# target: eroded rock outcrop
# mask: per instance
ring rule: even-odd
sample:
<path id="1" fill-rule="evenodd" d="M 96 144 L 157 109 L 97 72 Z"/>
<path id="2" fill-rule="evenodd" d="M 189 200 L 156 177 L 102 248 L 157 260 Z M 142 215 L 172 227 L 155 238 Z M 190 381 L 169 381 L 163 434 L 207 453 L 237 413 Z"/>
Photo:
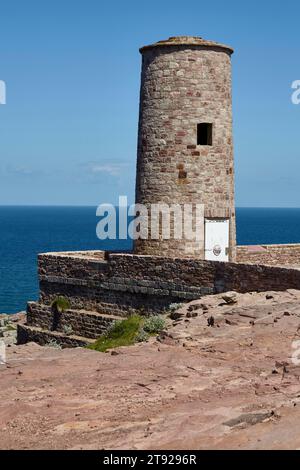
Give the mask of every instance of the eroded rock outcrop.
<path id="1" fill-rule="evenodd" d="M 194 449 L 246 448 L 295 449 L 300 447 L 299 427 L 300 413 L 300 366 L 298 362 L 297 346 L 300 339 L 300 291 L 289 290 L 284 292 L 236 294 L 234 303 L 225 302 L 223 294 L 204 297 L 182 306 L 177 320 L 169 320 L 169 325 L 159 337 L 131 347 L 119 348 L 116 353 L 100 353 L 79 348 L 62 350 L 30 344 L 8 348 L 8 364 L 0 366 L 0 440 L 2 448 L 125 449 Z"/>

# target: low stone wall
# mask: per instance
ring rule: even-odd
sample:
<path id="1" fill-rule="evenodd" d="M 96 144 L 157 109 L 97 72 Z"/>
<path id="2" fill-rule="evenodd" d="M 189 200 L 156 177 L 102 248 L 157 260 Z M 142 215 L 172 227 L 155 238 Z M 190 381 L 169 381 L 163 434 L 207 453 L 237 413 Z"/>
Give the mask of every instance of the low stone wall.
<path id="1" fill-rule="evenodd" d="M 69 297 L 72 309 L 94 310 L 102 313 L 126 316 L 137 311 L 141 313 L 157 313 L 167 308 L 171 304 L 196 299 L 202 295 L 233 290 L 240 292 L 272 290 L 285 290 L 289 288 L 300 289 L 300 271 L 285 268 L 236 263 L 224 263 L 191 259 L 174 259 L 168 258 L 127 254 L 108 254 L 106 261 L 104 255 L 88 257 L 79 253 L 70 255 L 57 253 L 39 255 L 40 302 L 49 305 L 56 296 L 63 295 Z"/>
<path id="2" fill-rule="evenodd" d="M 237 246 L 237 262 L 239 263 L 260 264 L 276 266 L 300 266 L 300 244 L 282 244 L 280 245 L 253 245 Z"/>
<path id="3" fill-rule="evenodd" d="M 55 326 L 55 331 L 66 334 L 66 327 L 70 330 L 70 334 L 82 336 L 89 338 L 94 338 L 102 335 L 113 321 L 119 319 L 119 317 L 106 315 L 102 315 L 96 312 L 77 310 L 72 310 L 70 309 L 55 315 L 52 308 L 49 306 L 34 302 L 29 302 L 27 308 L 27 326 L 39 327 L 45 330 L 52 331 Z"/>
<path id="4" fill-rule="evenodd" d="M 38 302 L 29 302 L 27 312 L 27 324 L 18 326 L 18 343 L 35 341 L 41 344 L 57 343 L 63 347 L 83 346 L 89 344 L 103 333 L 112 321 L 133 313 L 146 314 L 157 314 L 169 309 L 170 303 L 179 303 L 196 299 L 204 295 L 235 290 L 239 292 L 296 289 L 300 289 L 300 270 L 283 267 L 241 263 L 227 263 L 189 259 L 148 256 L 97 252 L 75 252 L 71 253 L 53 253 L 38 255 L 40 289 L 40 298 Z M 62 295 L 69 299 L 70 308 L 62 313 L 54 315 L 51 305 L 53 300 Z M 249 261 L 248 250 L 244 247 L 239 247 L 240 258 Z M 249 252 L 255 254 L 252 259 L 261 262 L 261 257 L 255 259 L 256 252 Z"/>
<path id="5" fill-rule="evenodd" d="M 98 281 L 106 277 L 108 270 L 108 264 L 105 258 L 105 252 L 101 251 L 88 251 L 84 252 L 78 252 L 46 253 L 38 256 L 38 270 L 39 278 L 42 279 L 44 275 L 49 279 L 52 278 L 55 280 L 55 278 L 68 280 L 72 284 L 72 279 L 83 280 L 87 278 L 90 280 L 94 279 Z"/>
<path id="6" fill-rule="evenodd" d="M 35 342 L 43 346 L 46 345 L 56 345 L 64 348 L 83 347 L 87 346 L 93 342 L 93 340 L 88 340 L 87 338 L 83 338 L 79 336 L 68 336 L 63 334 L 59 332 L 52 332 L 44 330 L 38 327 L 34 327 L 26 325 L 18 324 L 17 329 L 17 344 L 24 344 L 28 342 Z"/>

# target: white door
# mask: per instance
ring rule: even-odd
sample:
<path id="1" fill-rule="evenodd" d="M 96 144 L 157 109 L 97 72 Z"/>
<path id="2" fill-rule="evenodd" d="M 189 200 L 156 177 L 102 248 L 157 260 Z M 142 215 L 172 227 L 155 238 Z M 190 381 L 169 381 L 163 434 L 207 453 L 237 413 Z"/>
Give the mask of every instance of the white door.
<path id="1" fill-rule="evenodd" d="M 205 219 L 205 260 L 222 261 L 228 261 L 229 241 L 229 219 Z"/>

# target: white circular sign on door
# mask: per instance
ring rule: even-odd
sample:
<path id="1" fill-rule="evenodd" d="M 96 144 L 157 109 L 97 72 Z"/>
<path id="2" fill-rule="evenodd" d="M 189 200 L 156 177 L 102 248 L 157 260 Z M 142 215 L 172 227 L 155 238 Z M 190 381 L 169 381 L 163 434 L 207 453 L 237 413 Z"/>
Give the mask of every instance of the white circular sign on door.
<path id="1" fill-rule="evenodd" d="M 213 248 L 213 253 L 215 256 L 219 256 L 220 255 L 222 250 L 220 245 L 215 245 Z"/>

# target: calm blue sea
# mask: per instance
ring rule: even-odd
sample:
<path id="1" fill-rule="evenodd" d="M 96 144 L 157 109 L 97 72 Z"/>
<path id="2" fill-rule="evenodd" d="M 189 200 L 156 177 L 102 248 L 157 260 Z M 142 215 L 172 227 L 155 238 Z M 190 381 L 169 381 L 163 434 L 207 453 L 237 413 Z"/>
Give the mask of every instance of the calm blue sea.
<path id="1" fill-rule="evenodd" d="M 96 225 L 99 219 L 96 218 L 94 207 L 0 207 L 0 312 L 11 313 L 24 309 L 27 300 L 36 300 L 38 294 L 36 257 L 38 253 L 52 251 L 101 249 L 114 250 L 126 250 L 131 248 L 131 241 L 104 242 L 97 239 L 95 231 Z M 300 242 L 300 209 L 285 209 L 239 208 L 237 212 L 237 240 L 239 244 L 284 243 Z"/>

